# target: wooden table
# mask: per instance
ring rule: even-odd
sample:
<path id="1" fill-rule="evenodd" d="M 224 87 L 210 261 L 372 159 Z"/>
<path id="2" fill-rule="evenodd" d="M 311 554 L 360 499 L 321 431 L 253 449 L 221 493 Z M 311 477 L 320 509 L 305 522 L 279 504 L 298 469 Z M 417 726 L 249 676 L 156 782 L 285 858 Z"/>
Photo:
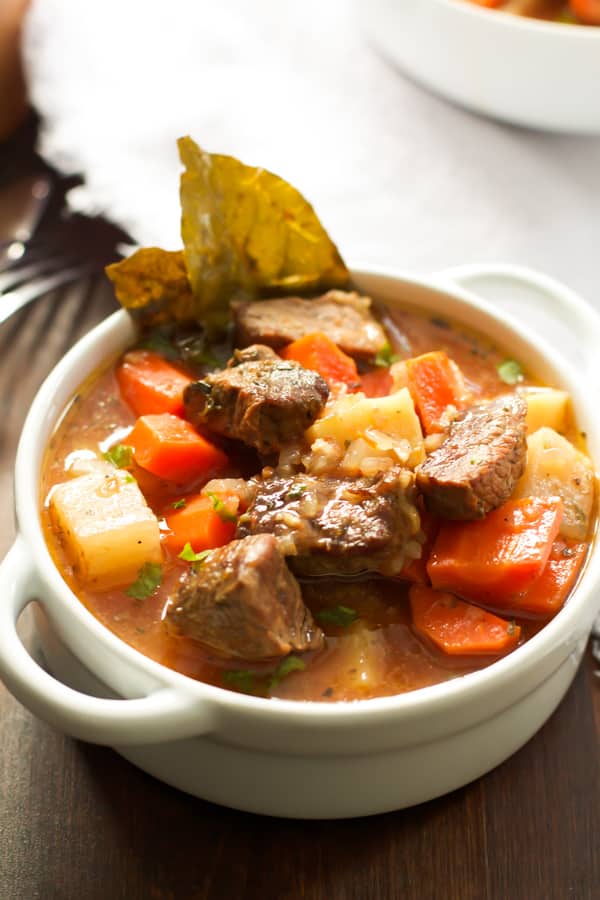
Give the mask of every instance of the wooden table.
<path id="1" fill-rule="evenodd" d="M 412 809 L 361 820 L 313 823 L 270 819 L 223 809 L 177 792 L 134 768 L 111 750 L 83 744 L 62 736 L 29 714 L 0 686 L 0 900 L 194 900 L 202 898 L 298 900 L 597 900 L 600 896 L 600 687 L 589 651 L 575 682 L 558 711 L 526 747 L 489 775 L 453 794 Z M 0 555 L 5 553 L 13 539 L 12 471 L 19 432 L 31 400 L 44 377 L 69 346 L 115 307 L 110 292 L 101 280 L 94 281 L 83 298 L 79 287 L 44 299 L 0 329 Z"/>

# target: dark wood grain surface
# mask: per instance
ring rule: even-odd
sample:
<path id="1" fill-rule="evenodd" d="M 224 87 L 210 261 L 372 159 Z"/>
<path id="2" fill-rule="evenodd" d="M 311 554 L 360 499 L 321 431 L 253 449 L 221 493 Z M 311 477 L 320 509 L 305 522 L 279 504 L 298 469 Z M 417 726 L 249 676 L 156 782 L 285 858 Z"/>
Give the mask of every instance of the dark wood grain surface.
<path id="1" fill-rule="evenodd" d="M 458 792 L 415 808 L 362 820 L 311 823 L 264 818 L 220 808 L 175 791 L 139 771 L 110 750 L 72 741 L 31 716 L 0 686 L 0 900 L 187 900 L 191 898 L 349 900 L 589 900 L 600 898 L 600 688 L 589 651 L 574 684 L 556 713 L 528 745 L 492 773 Z M 69 346 L 114 308 L 114 301 L 100 278 L 43 299 L 0 328 L 0 554 L 4 555 L 13 538 L 12 472 L 18 437 L 26 412 L 41 381 Z M 29 620 L 22 625 L 26 640 L 32 640 Z"/>

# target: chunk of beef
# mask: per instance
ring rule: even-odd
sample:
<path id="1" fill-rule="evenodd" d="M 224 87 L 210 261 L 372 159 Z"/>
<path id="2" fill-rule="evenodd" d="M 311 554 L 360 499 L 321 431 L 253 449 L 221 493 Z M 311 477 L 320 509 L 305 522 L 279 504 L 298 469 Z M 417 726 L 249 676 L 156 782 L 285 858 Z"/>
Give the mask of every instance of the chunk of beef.
<path id="1" fill-rule="evenodd" d="M 225 370 L 210 374 L 188 386 L 184 393 L 184 405 L 187 418 L 196 426 L 204 426 L 219 434 L 240 440 L 262 453 L 270 453 L 278 450 L 285 444 L 299 439 L 317 417 L 329 395 L 328 385 L 318 373 L 304 368 L 295 362 L 282 360 L 268 347 L 256 345 L 236 352 Z"/>
<path id="2" fill-rule="evenodd" d="M 526 459 L 526 403 L 518 394 L 500 396 L 489 402 L 472 407 L 464 412 L 454 421 L 446 438 L 438 449 L 433 452 L 417 470 L 417 484 L 424 495 L 427 507 L 433 514 L 447 519 L 470 520 L 482 517 L 508 499 L 524 470 Z"/>
<path id="3" fill-rule="evenodd" d="M 167 611 L 167 624 L 177 633 L 197 640 L 220 655 L 256 661 L 286 655 L 292 651 L 317 650 L 323 645 L 323 635 L 303 602 L 298 583 L 289 570 L 273 535 L 256 535 L 232 542 L 211 552 L 200 567 L 188 571 L 183 577 Z"/>
<path id="4" fill-rule="evenodd" d="M 390 575 L 399 573 L 407 559 L 420 556 L 420 520 L 415 504 L 416 491 L 413 472 L 397 467 L 379 475 L 359 478 L 300 476 L 256 479 L 256 491 L 253 502 L 238 523 L 237 536 L 269 532 L 278 538 L 280 547 L 294 572 L 309 575 L 326 574 L 351 575 L 366 571 Z"/>
<path id="5" fill-rule="evenodd" d="M 278 354 L 269 346 L 262 344 L 253 344 L 241 349 L 234 349 L 232 358 L 227 362 L 227 368 L 232 368 L 241 364 L 249 362 L 254 362 L 266 360 L 275 360 L 279 359 Z"/>
<path id="6" fill-rule="evenodd" d="M 242 346 L 255 343 L 267 344 L 277 349 L 297 339 L 316 332 L 323 332 L 349 355 L 372 361 L 387 343 L 386 335 L 382 327 L 373 317 L 370 310 L 371 299 L 354 292 L 332 290 L 320 297 L 312 299 L 291 297 L 242 303 L 233 306 L 236 328 L 236 343 Z"/>

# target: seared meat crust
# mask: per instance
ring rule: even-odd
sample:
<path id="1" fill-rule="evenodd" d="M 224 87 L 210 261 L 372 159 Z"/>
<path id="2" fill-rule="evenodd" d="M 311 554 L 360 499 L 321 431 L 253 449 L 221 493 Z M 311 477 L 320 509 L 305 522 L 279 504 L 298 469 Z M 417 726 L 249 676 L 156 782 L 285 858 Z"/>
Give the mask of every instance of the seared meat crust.
<path id="1" fill-rule="evenodd" d="M 177 633 L 197 640 L 220 655 L 256 661 L 286 655 L 292 651 L 317 650 L 323 645 L 323 635 L 303 602 L 298 583 L 289 570 L 273 536 L 262 534 L 235 541 L 213 551 L 199 567 L 188 570 L 181 581 L 167 611 L 167 625 Z"/>
<path id="2" fill-rule="evenodd" d="M 524 470 L 527 450 L 526 437 L 526 402 L 516 394 L 502 396 L 483 404 L 472 407 L 464 412 L 454 421 L 446 438 L 438 449 L 431 453 L 417 470 L 417 484 L 423 494 L 429 511 L 443 518 L 457 520 L 469 520 L 481 518 L 508 499 Z"/>
<path id="3" fill-rule="evenodd" d="M 265 454 L 277 451 L 286 443 L 298 440 L 317 417 L 329 395 L 328 385 L 318 373 L 304 368 L 295 362 L 282 360 L 268 346 L 254 345 L 236 353 L 225 370 L 209 374 L 202 379 L 189 385 L 184 392 L 184 405 L 187 418 L 197 427 L 203 426 L 221 435 L 240 440 Z"/>
<path id="4" fill-rule="evenodd" d="M 371 299 L 354 292 L 332 290 L 318 298 L 310 299 L 290 297 L 241 303 L 234 306 L 237 345 L 244 346 L 257 343 L 265 344 L 278 349 L 295 340 L 316 332 L 323 332 L 349 355 L 367 360 L 373 360 L 386 344 L 387 340 L 384 330 L 370 313 Z"/>
<path id="5" fill-rule="evenodd" d="M 256 491 L 253 502 L 238 522 L 237 537 L 265 532 L 275 535 L 293 571 L 307 575 L 327 574 L 352 575 L 366 571 L 397 575 L 407 560 L 420 555 L 420 519 L 414 503 L 416 493 L 413 472 L 397 467 L 377 476 L 360 478 L 300 475 L 256 480 Z"/>

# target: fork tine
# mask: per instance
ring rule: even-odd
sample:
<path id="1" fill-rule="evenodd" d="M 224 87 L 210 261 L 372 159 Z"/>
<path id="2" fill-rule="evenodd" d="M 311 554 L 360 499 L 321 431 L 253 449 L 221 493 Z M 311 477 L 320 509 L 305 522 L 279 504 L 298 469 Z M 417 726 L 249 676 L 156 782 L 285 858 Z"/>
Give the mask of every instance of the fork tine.
<path id="1" fill-rule="evenodd" d="M 0 297 L 0 324 L 4 323 L 7 319 L 24 306 L 40 297 L 89 273 L 93 270 L 94 266 L 90 262 L 70 267 L 38 279 L 12 291 L 6 293 Z"/>
<path id="2" fill-rule="evenodd" d="M 68 258 L 59 256 L 54 256 L 29 262 L 29 256 L 25 263 L 14 267 L 0 273 L 0 302 L 2 302 L 2 296 L 8 291 L 20 284 L 47 275 L 56 270 L 61 268 L 66 269 L 76 261 L 72 258 Z"/>

